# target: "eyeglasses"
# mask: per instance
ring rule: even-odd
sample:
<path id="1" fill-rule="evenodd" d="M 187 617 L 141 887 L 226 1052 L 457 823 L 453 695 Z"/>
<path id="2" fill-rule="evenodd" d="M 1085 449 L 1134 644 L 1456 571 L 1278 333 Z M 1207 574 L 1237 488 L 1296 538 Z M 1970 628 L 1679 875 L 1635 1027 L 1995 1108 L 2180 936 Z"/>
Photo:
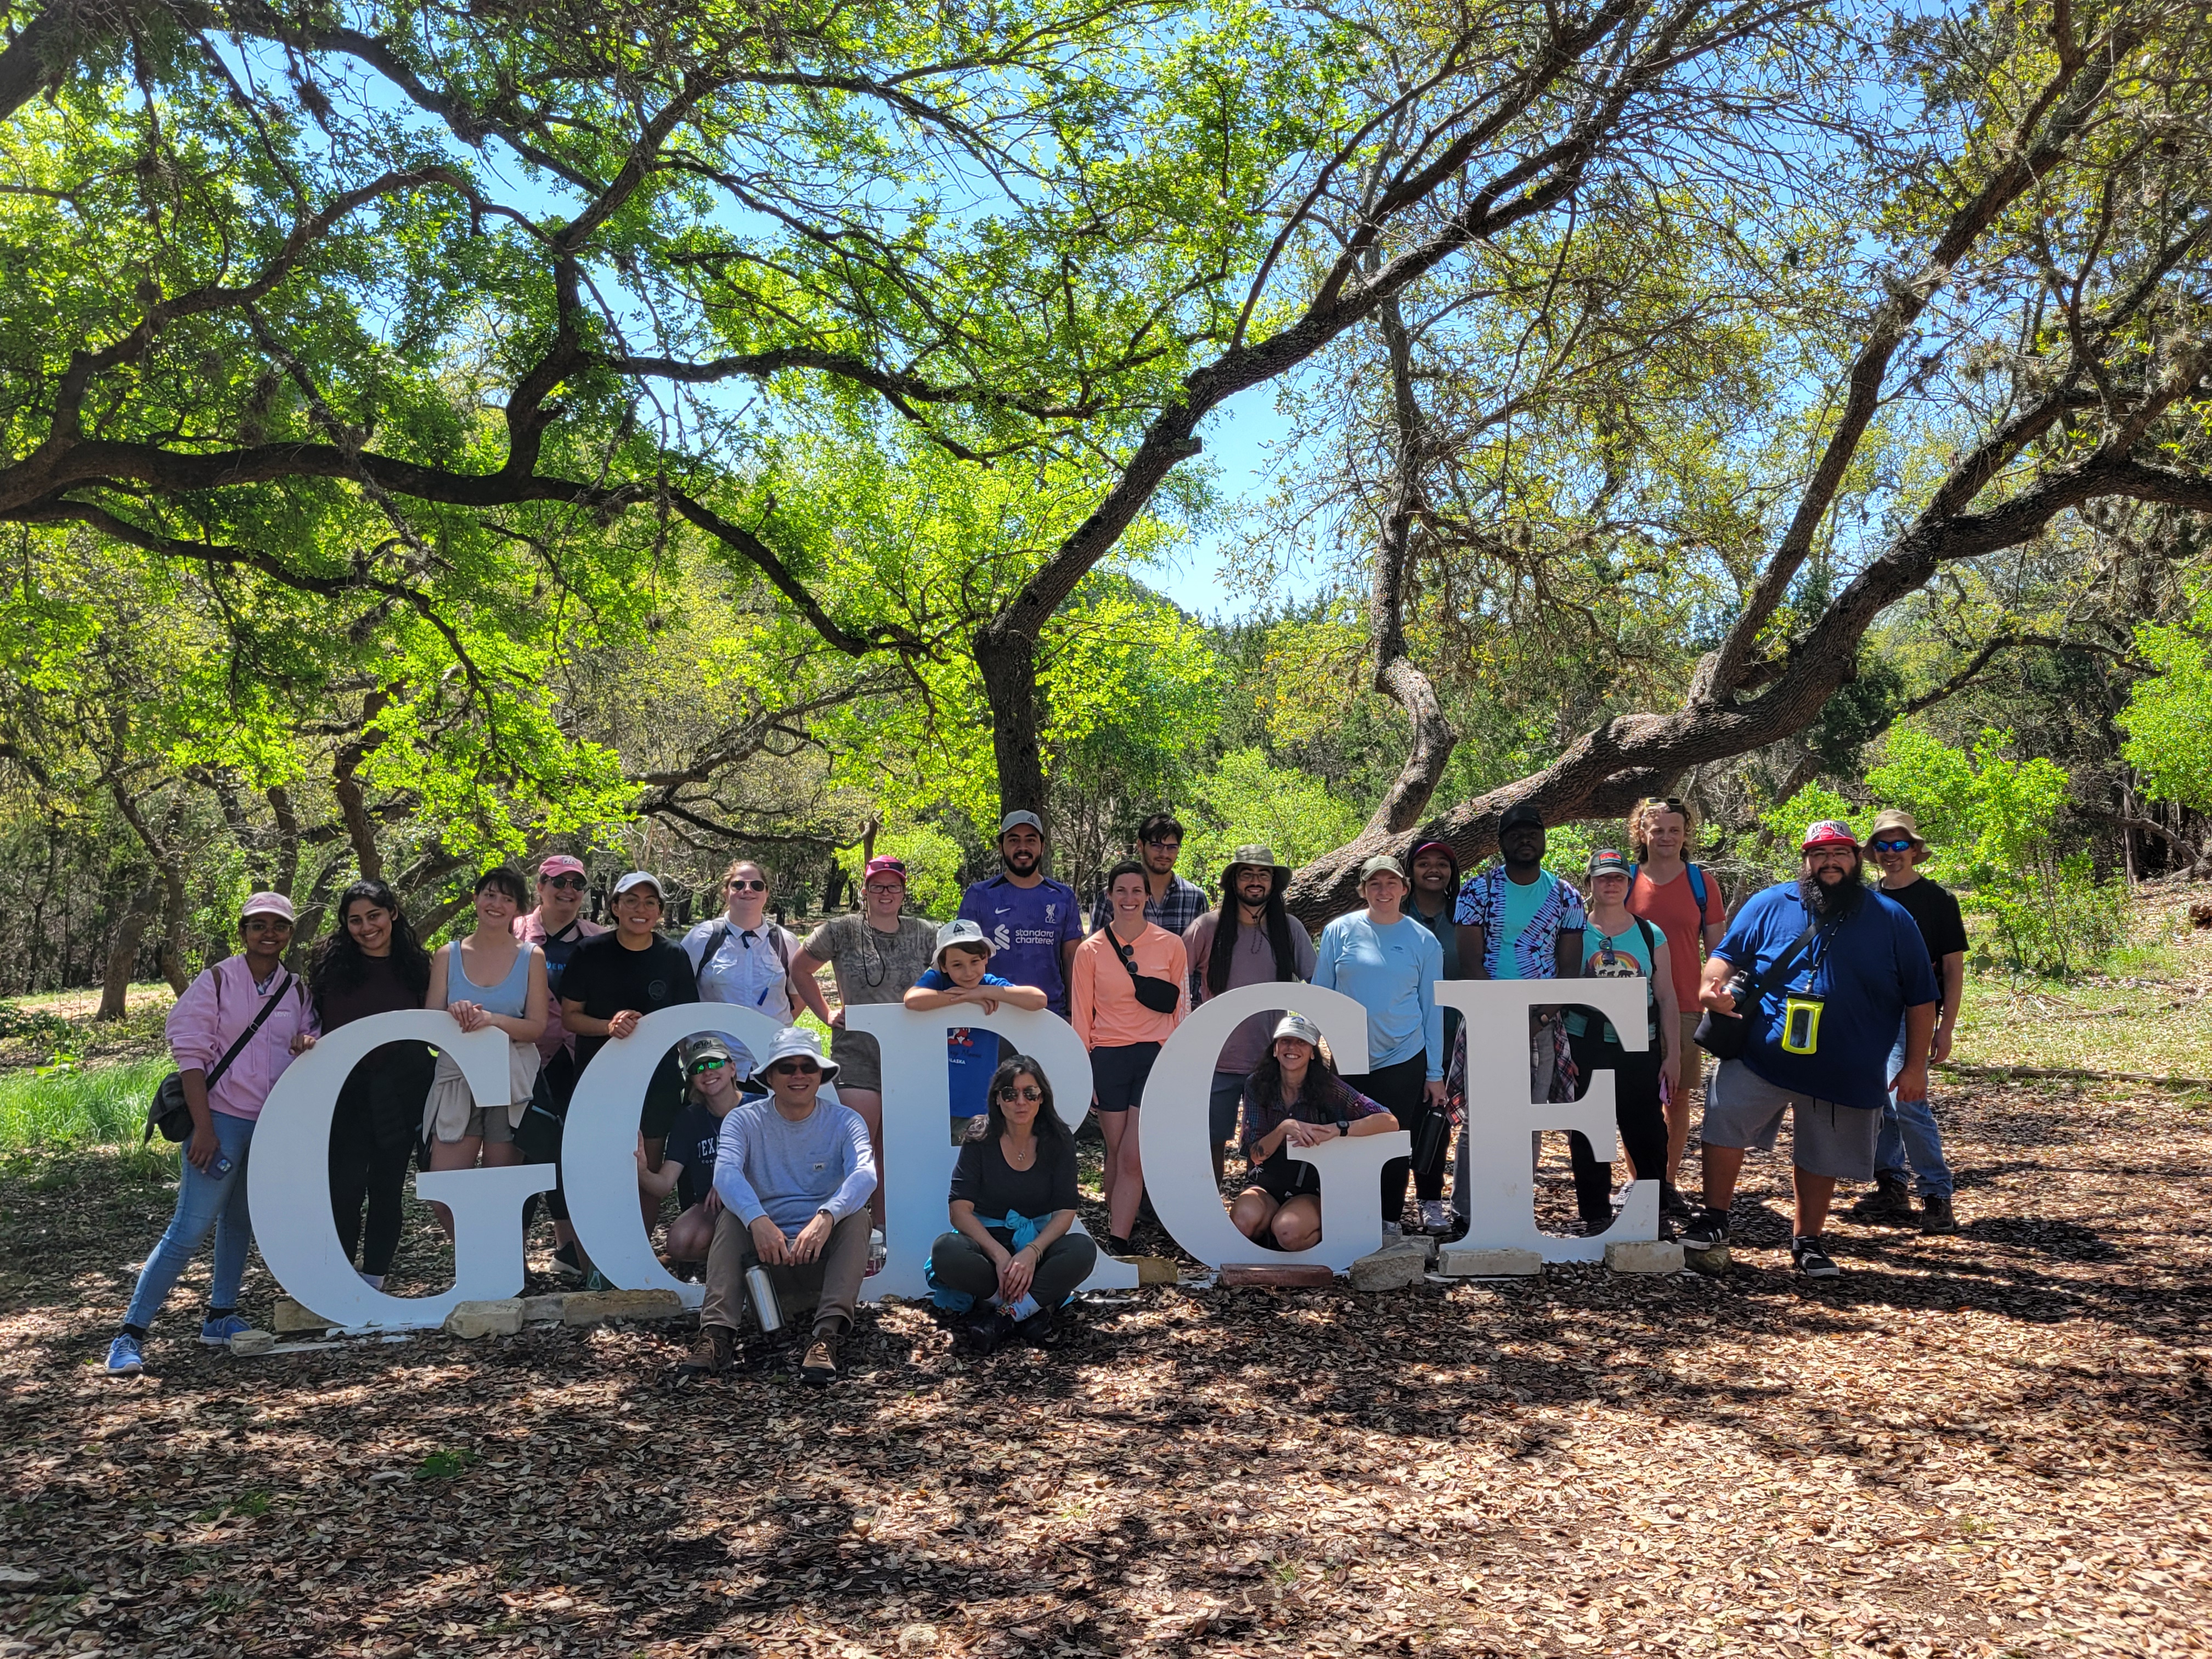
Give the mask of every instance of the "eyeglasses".
<path id="1" fill-rule="evenodd" d="M 1877 839 L 1868 843 L 1871 849 L 1878 852 L 1894 853 L 1907 851 L 1913 848 L 1914 842 L 1909 839 Z"/>
<path id="2" fill-rule="evenodd" d="M 1003 1100 L 1018 1100 L 1033 1103 L 1041 1102 L 1043 1097 L 1042 1091 L 1036 1085 L 1022 1086 L 1010 1086 L 1000 1091 L 1000 1097 Z"/>
<path id="3" fill-rule="evenodd" d="M 1182 842 L 1180 837 L 1154 837 L 1146 839 L 1146 845 L 1172 850 L 1179 850 Z"/>
<path id="4" fill-rule="evenodd" d="M 902 895 L 905 890 L 902 883 L 871 882 L 865 884 L 867 891 L 874 895 Z"/>
<path id="5" fill-rule="evenodd" d="M 690 1068 L 690 1074 L 694 1076 L 726 1066 L 729 1062 L 719 1057 L 707 1057 L 694 1062 Z"/>
<path id="6" fill-rule="evenodd" d="M 770 1075 L 778 1076 L 810 1075 L 817 1074 L 822 1068 L 815 1061 L 802 1060 L 788 1060 L 781 1061 L 769 1068 Z"/>
<path id="7" fill-rule="evenodd" d="M 756 878 L 733 878 L 726 884 L 727 890 L 736 891 L 766 890 L 768 884 L 764 879 Z"/>
<path id="8" fill-rule="evenodd" d="M 561 890 L 581 892 L 586 889 L 586 878 L 580 875 L 561 875 L 549 877 L 540 876 L 539 882 L 540 886 Z"/>

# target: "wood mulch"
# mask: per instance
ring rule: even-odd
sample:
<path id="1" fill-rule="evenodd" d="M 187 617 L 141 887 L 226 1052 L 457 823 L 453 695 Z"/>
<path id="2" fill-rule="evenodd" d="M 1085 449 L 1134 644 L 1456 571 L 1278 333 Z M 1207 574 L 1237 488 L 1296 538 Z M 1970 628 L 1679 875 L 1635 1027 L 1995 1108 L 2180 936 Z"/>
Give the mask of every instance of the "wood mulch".
<path id="1" fill-rule="evenodd" d="M 1088 1310 L 1066 1350 L 968 1359 L 920 1309 L 866 1314 L 842 1384 L 817 1395 L 780 1370 L 679 1387 L 671 1374 L 687 1334 L 655 1327 L 548 1331 L 467 1344 L 435 1335 L 247 1361 L 191 1346 L 183 1291 L 138 1382 L 109 1383 L 94 1370 L 167 1202 L 161 1183 L 117 1159 L 15 1160 L 0 1180 L 0 1656 L 66 1651 L 173 1656 L 533 1653 L 1099 1656 L 1148 1653 L 1964 1655 L 2205 1652 L 2212 1619 L 2212 1257 L 2205 1237 L 2212 1158 L 2206 1115 L 2172 1103 L 2014 1086 L 1944 1096 L 1965 1231 L 1948 1239 L 1838 1224 L 1844 1281 L 1808 1288 L 1788 1275 L 1783 1170 L 1754 1159 L 1729 1277 L 1645 1279 L 1557 1268 L 1539 1283 L 1401 1292 L 1160 1290 Z"/>

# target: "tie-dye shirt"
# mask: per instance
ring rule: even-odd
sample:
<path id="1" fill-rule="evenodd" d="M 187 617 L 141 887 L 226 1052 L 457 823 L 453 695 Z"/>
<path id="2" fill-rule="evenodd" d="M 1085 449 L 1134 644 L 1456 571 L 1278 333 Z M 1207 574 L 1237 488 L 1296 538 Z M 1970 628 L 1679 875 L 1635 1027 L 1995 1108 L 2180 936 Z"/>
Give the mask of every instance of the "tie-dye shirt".
<path id="1" fill-rule="evenodd" d="M 1501 864 L 1477 872 L 1461 887 L 1455 911 L 1456 925 L 1482 927 L 1484 933 L 1483 972 L 1492 979 L 1546 979 L 1557 977 L 1557 939 L 1561 933 L 1580 933 L 1587 927 L 1582 896 L 1572 885 L 1545 872 L 1532 886 L 1543 890 L 1532 915 L 1510 941 L 1506 938 L 1506 918 L 1518 905 L 1509 905 L 1509 898 L 1526 896 L 1528 887 L 1516 892 Z"/>

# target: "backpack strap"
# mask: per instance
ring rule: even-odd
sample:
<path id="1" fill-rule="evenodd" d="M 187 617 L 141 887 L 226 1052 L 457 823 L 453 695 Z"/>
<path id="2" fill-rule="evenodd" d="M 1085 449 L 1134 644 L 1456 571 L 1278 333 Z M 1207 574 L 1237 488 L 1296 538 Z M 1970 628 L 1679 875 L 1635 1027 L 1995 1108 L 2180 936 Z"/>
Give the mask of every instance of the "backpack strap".
<path id="1" fill-rule="evenodd" d="M 285 969 L 286 981 L 266 998 L 259 1012 L 234 1042 L 204 1079 L 205 1087 L 211 1091 L 283 998 L 300 981 Z M 220 1005 L 218 977 L 216 981 L 218 1008 Z"/>
<path id="2" fill-rule="evenodd" d="M 1698 911 L 1700 928 L 1705 924 L 1705 914 L 1708 903 L 1708 890 L 1702 869 L 1694 863 L 1686 863 L 1686 871 Z"/>
<path id="3" fill-rule="evenodd" d="M 725 919 L 717 922 L 704 941 L 697 968 L 702 971 L 708 965 L 731 932 L 731 924 Z"/>

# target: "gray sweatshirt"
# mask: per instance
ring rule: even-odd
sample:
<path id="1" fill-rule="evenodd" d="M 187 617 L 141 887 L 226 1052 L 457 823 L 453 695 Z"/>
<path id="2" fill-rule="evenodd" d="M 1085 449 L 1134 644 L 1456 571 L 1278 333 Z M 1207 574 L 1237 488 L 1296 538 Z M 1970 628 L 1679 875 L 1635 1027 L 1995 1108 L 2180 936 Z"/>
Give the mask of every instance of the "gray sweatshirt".
<path id="1" fill-rule="evenodd" d="M 795 1236 L 822 1209 L 840 1221 L 866 1206 L 878 1182 L 866 1123 L 855 1110 L 840 1104 L 819 1101 L 806 1118 L 794 1123 L 784 1118 L 770 1101 L 734 1108 L 723 1118 L 713 1182 L 724 1204 L 746 1226 L 764 1213 L 787 1236 Z"/>

